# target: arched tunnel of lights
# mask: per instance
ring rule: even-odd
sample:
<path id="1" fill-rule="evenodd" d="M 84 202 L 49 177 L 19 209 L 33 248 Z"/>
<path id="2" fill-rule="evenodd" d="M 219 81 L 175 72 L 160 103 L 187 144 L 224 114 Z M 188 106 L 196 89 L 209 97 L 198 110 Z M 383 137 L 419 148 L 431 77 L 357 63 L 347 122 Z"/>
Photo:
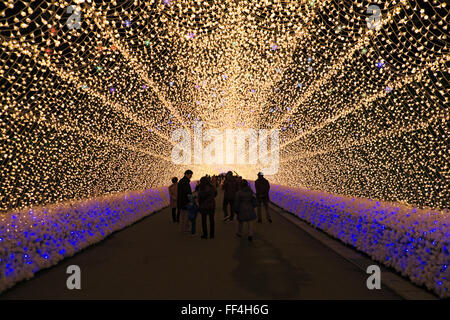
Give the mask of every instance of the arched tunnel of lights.
<path id="1" fill-rule="evenodd" d="M 0 84 L 1 114 L 0 243 L 15 242 L 17 251 L 0 247 L 0 290 L 58 260 L 105 236 L 115 222 L 127 225 L 119 214 L 111 219 L 108 227 L 88 232 L 92 239 L 63 241 L 63 237 L 82 236 L 75 226 L 100 216 L 80 209 L 76 215 L 63 214 L 63 204 L 86 203 L 100 197 L 116 197 L 102 207 L 113 206 L 119 194 L 132 194 L 140 206 L 149 194 L 157 194 L 147 206 L 161 208 L 167 199 L 163 188 L 174 175 L 180 176 L 186 168 L 192 168 L 195 178 L 232 169 L 246 178 L 252 179 L 261 168 L 250 164 L 228 165 L 221 163 L 180 165 L 172 162 L 173 130 L 184 129 L 191 133 L 195 122 L 200 121 L 205 129 L 263 129 L 279 131 L 279 170 L 268 177 L 274 188 L 273 199 L 286 207 L 314 224 L 316 211 L 334 210 L 327 231 L 337 225 L 336 210 L 347 210 L 340 203 L 376 201 L 375 209 L 361 210 L 357 220 L 368 235 L 374 225 L 378 233 L 385 229 L 393 212 L 408 212 L 402 217 L 396 216 L 395 223 L 408 231 L 400 236 L 382 234 L 368 244 L 352 233 L 349 242 L 387 264 L 401 254 L 395 251 L 390 257 L 384 253 L 390 243 L 402 243 L 401 251 L 411 252 L 421 247 L 424 252 L 391 264 L 398 270 L 442 296 L 448 296 L 449 189 L 448 10 L 445 0 L 416 1 L 402 0 L 371 2 L 367 1 L 307 0 L 303 1 L 251 0 L 189 1 L 185 0 L 115 1 L 5 1 L 0 4 Z M 45 253 L 37 244 L 33 246 L 36 259 L 17 243 L 19 224 L 36 226 L 32 219 L 56 226 L 48 232 L 54 248 Z M 23 232 L 20 239 L 42 243 L 42 234 L 32 228 Z M 44 206 L 58 205 L 58 218 L 50 217 Z M 301 206 L 309 201 L 323 206 L 313 212 Z M 381 218 L 375 222 L 366 216 L 369 211 Z M 334 235 L 344 241 L 343 231 L 336 229 Z M 382 253 L 375 244 L 387 240 Z M 371 13 L 367 9 L 374 4 L 381 10 Z M 75 229 L 63 228 L 70 223 Z"/>

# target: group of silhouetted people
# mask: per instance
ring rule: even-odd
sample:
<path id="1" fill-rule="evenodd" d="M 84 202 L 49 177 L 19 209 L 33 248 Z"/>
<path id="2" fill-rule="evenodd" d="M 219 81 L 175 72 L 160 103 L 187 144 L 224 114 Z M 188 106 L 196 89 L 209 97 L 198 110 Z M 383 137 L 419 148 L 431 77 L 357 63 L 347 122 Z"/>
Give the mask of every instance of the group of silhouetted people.
<path id="1" fill-rule="evenodd" d="M 211 176 L 207 175 L 201 178 L 192 193 L 190 182 L 193 174 L 192 170 L 186 170 L 183 177 L 179 182 L 177 177 L 172 178 L 172 184 L 169 188 L 170 202 L 170 206 L 172 210 L 172 219 L 174 223 L 180 223 L 182 232 L 189 233 L 194 237 L 196 233 L 196 220 L 198 213 L 201 215 L 202 223 L 202 239 L 208 239 L 208 219 L 209 221 L 209 238 L 213 240 L 215 229 L 215 215 L 217 190 L 220 185 L 224 192 L 223 204 L 224 218 L 224 222 L 232 222 L 236 216 L 238 223 L 238 229 L 236 235 L 241 238 L 244 224 L 248 224 L 248 240 L 252 242 L 253 236 L 253 221 L 257 219 L 259 223 L 262 223 L 262 207 L 264 209 L 267 220 L 272 224 L 272 220 L 268 208 L 270 184 L 264 177 L 262 173 L 258 173 L 258 178 L 255 182 L 255 186 L 256 194 L 254 194 L 248 182 L 240 176 L 234 176 L 231 170 L 225 174 Z M 257 213 L 254 212 L 257 207 Z"/>

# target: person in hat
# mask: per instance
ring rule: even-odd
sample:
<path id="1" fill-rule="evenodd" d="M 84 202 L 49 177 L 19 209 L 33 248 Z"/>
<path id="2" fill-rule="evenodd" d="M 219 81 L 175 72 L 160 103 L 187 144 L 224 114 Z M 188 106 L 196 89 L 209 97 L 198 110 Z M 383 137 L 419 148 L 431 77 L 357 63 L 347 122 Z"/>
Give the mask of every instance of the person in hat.
<path id="1" fill-rule="evenodd" d="M 269 195 L 270 185 L 267 179 L 265 179 L 262 172 L 260 172 L 259 171 L 257 180 L 255 182 L 256 197 L 258 204 L 257 211 L 258 219 L 258 223 L 262 223 L 262 207 L 264 208 L 266 219 L 271 223 L 273 222 L 272 221 L 269 210 L 268 211 Z"/>

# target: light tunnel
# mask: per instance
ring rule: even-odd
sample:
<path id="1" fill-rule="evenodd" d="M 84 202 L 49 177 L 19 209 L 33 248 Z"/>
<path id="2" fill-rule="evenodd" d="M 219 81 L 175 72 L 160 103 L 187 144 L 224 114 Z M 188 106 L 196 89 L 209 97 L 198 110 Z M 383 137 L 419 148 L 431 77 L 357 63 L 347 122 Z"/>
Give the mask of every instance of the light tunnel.
<path id="1" fill-rule="evenodd" d="M 181 178 L 188 168 L 194 172 L 193 180 L 231 170 L 252 182 L 261 170 L 271 185 L 271 203 L 361 252 L 441 299 L 450 297 L 449 248 L 449 78 L 448 3 L 444 1 L 341 1 L 333 0 L 277 1 L 224 0 L 214 1 L 161 0 L 105 1 L 5 1 L 0 3 L 0 129 L 0 292 L 13 289 L 14 285 L 147 216 L 169 205 L 167 188 L 173 175 Z"/>

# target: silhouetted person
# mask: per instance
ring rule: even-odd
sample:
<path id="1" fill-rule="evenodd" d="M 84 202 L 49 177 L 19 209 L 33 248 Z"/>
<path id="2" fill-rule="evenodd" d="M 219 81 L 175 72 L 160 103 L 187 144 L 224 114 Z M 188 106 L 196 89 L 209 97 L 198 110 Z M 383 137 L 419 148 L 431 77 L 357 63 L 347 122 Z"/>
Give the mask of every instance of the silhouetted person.
<path id="1" fill-rule="evenodd" d="M 168 187 L 170 199 L 170 206 L 172 210 L 172 218 L 174 223 L 179 222 L 180 214 L 180 210 L 177 210 L 177 200 L 178 186 L 177 181 L 178 183 L 178 178 L 173 176 L 172 181 L 172 185 Z"/>
<path id="2" fill-rule="evenodd" d="M 239 191 L 242 187 L 242 180 L 243 180 L 241 176 L 236 176 L 235 178 L 237 191 Z"/>
<path id="3" fill-rule="evenodd" d="M 188 218 L 191 223 L 191 236 L 195 236 L 196 234 L 196 221 L 198 210 L 199 210 L 196 197 L 196 192 L 189 194 L 188 197 L 189 201 L 187 205 L 188 213 Z"/>
<path id="4" fill-rule="evenodd" d="M 237 214 L 237 218 L 239 222 L 237 236 L 241 238 L 242 234 L 243 224 L 246 223 L 248 224 L 248 240 L 252 242 L 253 236 L 253 222 L 251 222 L 257 218 L 254 208 L 257 206 L 257 201 L 253 193 L 253 192 L 248 184 L 247 180 L 243 179 L 241 182 L 241 188 L 236 194 L 233 207 Z"/>
<path id="5" fill-rule="evenodd" d="M 233 205 L 234 200 L 236 192 L 237 192 L 237 187 L 235 178 L 233 176 L 231 171 L 228 171 L 225 177 L 225 180 L 222 186 L 222 188 L 224 191 L 223 207 L 224 215 L 224 221 L 229 220 L 230 222 L 233 221 L 234 216 Z M 230 213 L 229 215 L 227 209 L 229 205 L 230 209 Z"/>
<path id="6" fill-rule="evenodd" d="M 262 214 L 261 210 L 263 206 L 264 207 L 265 215 L 267 219 L 271 224 L 272 222 L 269 210 L 268 211 L 269 195 L 270 185 L 267 179 L 264 178 L 262 172 L 258 172 L 258 178 L 255 182 L 256 198 L 258 202 L 257 214 L 258 216 L 258 223 L 262 223 Z"/>
<path id="7" fill-rule="evenodd" d="M 186 170 L 182 179 L 178 182 L 177 195 L 177 207 L 180 212 L 180 217 L 181 231 L 185 232 L 189 232 L 189 224 L 187 206 L 189 202 L 188 194 L 189 195 L 193 194 L 192 193 L 190 185 L 190 179 L 192 178 L 193 172 L 190 170 Z"/>
<path id="8" fill-rule="evenodd" d="M 207 224 L 207 217 L 209 217 L 210 225 L 210 238 L 213 239 L 215 230 L 214 220 L 215 206 L 215 198 L 217 195 L 217 190 L 210 182 L 206 177 L 201 177 L 198 192 L 198 199 L 200 212 L 202 216 L 202 226 L 203 232 L 202 239 L 208 239 Z"/>
<path id="9" fill-rule="evenodd" d="M 216 189 L 218 185 L 218 179 L 216 175 L 213 175 L 211 179 L 211 183 Z"/>

